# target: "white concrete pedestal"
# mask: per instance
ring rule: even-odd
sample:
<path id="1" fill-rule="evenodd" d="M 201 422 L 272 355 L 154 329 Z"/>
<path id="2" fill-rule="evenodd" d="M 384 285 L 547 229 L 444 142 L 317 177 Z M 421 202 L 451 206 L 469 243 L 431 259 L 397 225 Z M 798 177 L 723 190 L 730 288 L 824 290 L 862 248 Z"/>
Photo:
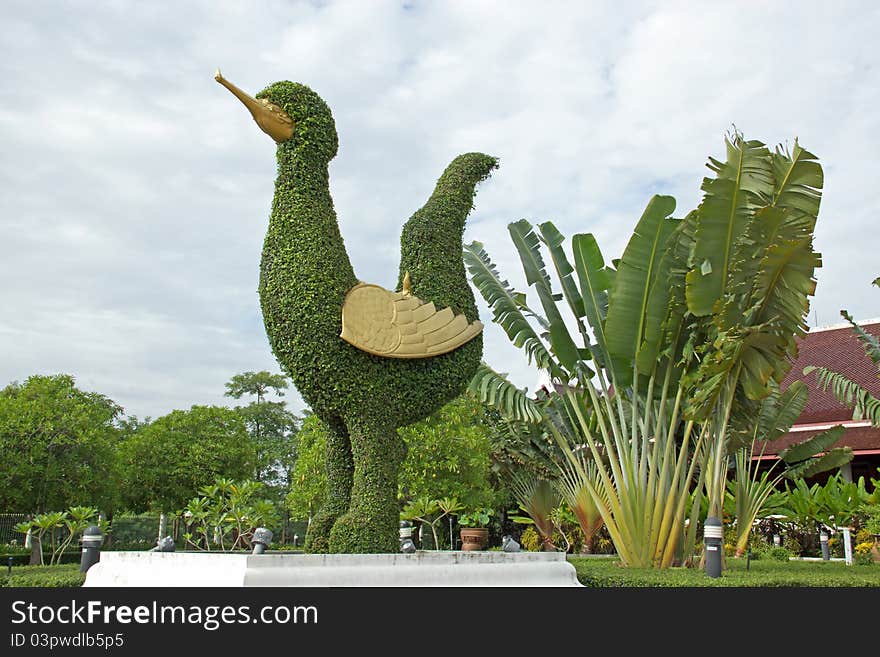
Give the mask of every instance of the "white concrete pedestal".
<path id="1" fill-rule="evenodd" d="M 574 568 L 560 552 L 499 552 L 425 551 L 412 554 L 309 554 L 267 553 L 262 555 L 182 552 L 108 552 L 101 553 L 100 561 L 89 569 L 84 587 L 244 587 L 267 586 L 298 587 L 462 587 L 579 586 Z"/>

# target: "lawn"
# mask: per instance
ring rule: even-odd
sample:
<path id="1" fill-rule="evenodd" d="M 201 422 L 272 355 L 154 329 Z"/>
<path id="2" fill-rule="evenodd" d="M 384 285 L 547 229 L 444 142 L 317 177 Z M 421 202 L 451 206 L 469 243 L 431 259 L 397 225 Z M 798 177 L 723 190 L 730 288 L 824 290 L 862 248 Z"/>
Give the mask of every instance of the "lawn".
<path id="1" fill-rule="evenodd" d="M 589 587 L 864 587 L 880 587 L 880 565 L 860 565 L 846 566 L 843 562 L 751 560 L 748 571 L 745 560 L 729 559 L 722 577 L 717 579 L 708 578 L 700 569 L 671 568 L 663 570 L 623 568 L 612 558 L 570 557 L 569 561 L 574 565 L 580 582 Z M 76 587 L 82 584 L 84 576 L 79 573 L 79 564 L 65 564 L 53 566 L 14 566 L 10 577 L 5 568 L 0 573 L 0 587 Z"/>
<path id="2" fill-rule="evenodd" d="M 574 565 L 580 582 L 589 587 L 859 587 L 880 587 L 880 564 L 847 566 L 844 562 L 802 561 L 782 562 L 770 559 L 752 560 L 747 570 L 746 559 L 728 559 L 722 577 L 715 579 L 707 577 L 701 569 L 673 568 L 662 570 L 629 568 L 621 567 L 615 558 L 570 557 L 569 561 Z"/>

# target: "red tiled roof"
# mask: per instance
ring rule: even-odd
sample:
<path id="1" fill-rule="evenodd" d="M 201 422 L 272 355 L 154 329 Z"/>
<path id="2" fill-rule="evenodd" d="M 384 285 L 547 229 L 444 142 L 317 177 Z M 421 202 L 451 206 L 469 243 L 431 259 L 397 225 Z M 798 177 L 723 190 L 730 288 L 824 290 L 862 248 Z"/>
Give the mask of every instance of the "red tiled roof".
<path id="1" fill-rule="evenodd" d="M 834 447 L 850 446 L 854 452 L 860 452 L 880 450 L 880 429 L 869 426 L 848 427 L 841 438 L 835 443 Z M 765 457 L 776 454 L 783 449 L 795 443 L 802 442 L 811 438 L 825 430 L 824 426 L 823 428 L 804 431 L 791 432 L 779 439 L 767 444 L 763 453 Z M 756 445 L 753 455 L 758 457 L 761 448 Z"/>
<path id="2" fill-rule="evenodd" d="M 862 343 L 851 326 L 846 327 L 811 331 L 798 343 L 798 357 L 781 385 L 784 390 L 796 379 L 806 384 L 810 392 L 808 403 L 795 424 L 808 424 L 822 422 L 837 422 L 852 419 L 853 410 L 837 401 L 830 389 L 823 392 L 816 384 L 816 372 L 804 376 L 803 369 L 809 365 L 822 366 L 841 373 L 876 396 L 880 396 L 880 380 L 877 367 L 866 354 Z M 860 325 L 867 333 L 880 337 L 880 321 Z"/>

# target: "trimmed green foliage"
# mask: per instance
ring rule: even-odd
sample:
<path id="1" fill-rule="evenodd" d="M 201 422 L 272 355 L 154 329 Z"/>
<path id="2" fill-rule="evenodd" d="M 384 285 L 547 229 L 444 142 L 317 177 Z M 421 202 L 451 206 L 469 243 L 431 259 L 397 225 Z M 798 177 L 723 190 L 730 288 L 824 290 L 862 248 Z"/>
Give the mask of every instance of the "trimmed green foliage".
<path id="1" fill-rule="evenodd" d="M 397 476 L 406 450 L 396 429 L 426 417 L 460 393 L 476 372 L 482 350 L 481 336 L 450 353 L 429 359 L 409 360 L 380 358 L 354 348 L 339 337 L 345 293 L 358 282 L 346 253 L 329 190 L 328 164 L 338 149 L 335 124 L 327 104 L 305 85 L 279 81 L 256 95 L 280 106 L 294 121 L 293 137 L 277 146 L 278 173 L 271 216 L 262 256 L 259 290 L 265 326 L 274 355 L 312 410 L 330 428 L 327 453 L 327 499 L 311 525 L 306 548 L 320 552 L 393 552 L 398 550 Z M 409 271 L 415 296 L 465 314 L 468 320 L 477 320 L 477 311 L 461 258 L 461 241 L 466 217 L 472 208 L 475 188 L 497 165 L 496 159 L 476 152 L 458 156 L 442 174 L 429 200 L 407 223 L 402 231 L 400 280 Z"/>
<path id="2" fill-rule="evenodd" d="M 85 574 L 79 573 L 80 563 L 71 564 L 46 566 L 32 566 L 14 567 L 11 575 L 7 575 L 5 567 L 0 574 L 0 587 L 43 587 L 47 588 L 66 587 L 80 587 L 85 580 Z"/>
<path id="3" fill-rule="evenodd" d="M 27 566 L 30 562 L 31 550 L 14 551 L 0 552 L 0 575 L 7 571 L 1 569 L 7 566 L 9 557 L 13 558 L 13 566 Z M 68 552 L 61 555 L 56 562 L 58 564 L 80 563 L 81 558 L 81 554 L 77 552 L 72 553 Z M 46 564 L 52 560 L 52 552 L 44 549 L 43 556 L 43 563 Z"/>
<path id="4" fill-rule="evenodd" d="M 728 559 L 722 578 L 707 578 L 701 569 L 689 568 L 650 569 L 646 568 L 622 568 L 617 559 L 569 557 L 569 561 L 575 567 L 580 584 L 590 587 L 810 587 L 879 587 L 880 583 L 875 566 L 848 566 L 841 562 L 799 561 L 788 561 L 784 563 L 771 559 L 752 560 L 746 571 L 746 559 Z"/>

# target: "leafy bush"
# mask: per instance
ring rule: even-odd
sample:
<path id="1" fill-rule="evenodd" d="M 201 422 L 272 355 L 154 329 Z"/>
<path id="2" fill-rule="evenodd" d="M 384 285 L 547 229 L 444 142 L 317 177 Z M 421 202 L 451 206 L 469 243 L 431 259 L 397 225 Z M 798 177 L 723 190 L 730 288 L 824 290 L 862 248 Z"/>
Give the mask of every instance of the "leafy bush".
<path id="1" fill-rule="evenodd" d="M 90 507 L 78 506 L 72 506 L 67 511 L 43 513 L 35 516 L 29 520 L 18 523 L 14 527 L 15 531 L 25 534 L 31 533 L 32 540 L 37 541 L 44 550 L 49 546 L 51 550 L 49 565 L 60 563 L 65 552 L 78 536 L 82 535 L 85 529 L 92 525 L 98 525 L 102 531 L 106 531 L 107 526 L 105 521 L 100 519 L 98 509 Z M 44 537 L 47 533 L 51 540 L 51 546 L 43 545 Z M 60 530 L 61 539 L 56 542 L 56 537 Z M 45 562 L 44 554 L 41 554 L 41 560 Z"/>
<path id="2" fill-rule="evenodd" d="M 792 554 L 787 548 L 778 546 L 771 548 L 768 552 L 768 556 L 772 559 L 783 562 L 789 561 Z"/>
<path id="3" fill-rule="evenodd" d="M 533 526 L 528 526 L 523 532 L 519 541 L 523 550 L 530 551 L 541 551 L 543 543 L 541 538 L 536 530 Z"/>
<path id="4" fill-rule="evenodd" d="M 26 552 L 18 552 L 0 553 L 0 565 L 4 570 L 8 564 L 8 559 L 12 556 L 13 562 L 13 566 L 26 566 L 30 564 L 30 551 Z M 66 564 L 75 563 L 79 564 L 81 559 L 81 553 L 79 551 L 65 553 L 56 560 L 56 564 Z M 51 560 L 52 556 L 50 552 L 47 551 L 43 553 L 43 562 L 47 563 Z"/>
<path id="5" fill-rule="evenodd" d="M 789 556 L 795 556 L 803 554 L 803 549 L 801 541 L 790 533 L 789 533 L 784 537 L 782 547 L 784 548 L 789 552 Z"/>
<path id="6" fill-rule="evenodd" d="M 11 575 L 7 575 L 5 568 L 0 576 L 0 587 L 44 587 L 48 588 L 67 587 L 80 587 L 85 579 L 85 575 L 79 572 L 79 564 L 68 564 L 70 565 L 40 566 L 26 566 L 14 568 Z"/>
<path id="7" fill-rule="evenodd" d="M 853 562 L 862 565 L 873 565 L 873 554 L 872 556 L 873 541 L 871 542 L 866 542 L 858 543 L 854 548 Z"/>
<path id="8" fill-rule="evenodd" d="M 183 535 L 187 545 L 197 550 L 207 550 L 218 549 L 222 551 L 250 548 L 254 531 L 261 526 L 278 527 L 277 512 L 273 503 L 256 497 L 262 490 L 263 484 L 253 481 L 236 482 L 218 477 L 213 484 L 200 489 L 201 497 L 195 498 L 178 514 L 187 527 Z"/>
<path id="9" fill-rule="evenodd" d="M 864 510 L 864 514 L 865 518 L 864 527 L 870 534 L 880 535 L 880 504 L 875 504 L 873 505 L 865 505 Z"/>

